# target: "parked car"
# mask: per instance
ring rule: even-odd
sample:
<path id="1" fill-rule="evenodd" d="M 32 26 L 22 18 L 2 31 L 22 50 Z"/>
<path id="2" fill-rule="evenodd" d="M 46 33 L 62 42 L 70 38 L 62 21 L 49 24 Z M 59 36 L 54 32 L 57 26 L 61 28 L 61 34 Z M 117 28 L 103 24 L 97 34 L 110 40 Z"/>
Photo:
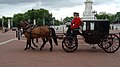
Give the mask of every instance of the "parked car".
<path id="1" fill-rule="evenodd" d="M 17 29 L 17 27 L 12 27 L 12 31 L 16 31 Z"/>

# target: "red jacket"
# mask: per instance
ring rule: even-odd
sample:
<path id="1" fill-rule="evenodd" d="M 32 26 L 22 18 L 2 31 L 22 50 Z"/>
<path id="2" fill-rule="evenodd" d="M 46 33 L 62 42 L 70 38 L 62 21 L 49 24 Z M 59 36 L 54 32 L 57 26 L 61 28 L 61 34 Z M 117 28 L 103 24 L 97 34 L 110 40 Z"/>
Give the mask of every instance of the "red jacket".
<path id="1" fill-rule="evenodd" d="M 77 28 L 79 28 L 80 24 L 81 26 L 81 21 L 80 17 L 75 17 L 72 21 L 70 28 L 72 29 Z"/>

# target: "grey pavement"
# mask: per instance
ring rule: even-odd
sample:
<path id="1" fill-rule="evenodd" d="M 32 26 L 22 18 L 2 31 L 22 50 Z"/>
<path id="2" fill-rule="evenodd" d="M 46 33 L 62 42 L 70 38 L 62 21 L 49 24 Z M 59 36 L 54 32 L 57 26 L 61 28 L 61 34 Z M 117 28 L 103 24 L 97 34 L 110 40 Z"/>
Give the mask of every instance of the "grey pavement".
<path id="1" fill-rule="evenodd" d="M 0 43 L 7 42 L 2 45 L 0 45 L 0 67 L 120 67 L 120 48 L 117 52 L 113 53 L 107 53 L 105 52 L 100 48 L 96 45 L 97 49 L 93 49 L 91 48 L 92 46 L 82 41 L 84 40 L 79 40 L 79 45 L 78 49 L 74 52 L 73 53 L 69 53 L 65 52 L 62 48 L 62 40 L 57 40 L 59 41 L 59 45 L 57 47 L 53 42 L 54 49 L 53 47 L 53 52 L 49 52 L 49 43 L 46 44 L 42 51 L 38 50 L 40 49 L 38 48 L 37 47 L 35 51 L 31 50 L 24 50 L 25 46 L 26 40 L 23 36 L 22 39 L 23 40 L 17 40 L 15 37 L 15 32 L 11 31 L 8 32 L 4 34 L 2 33 L 0 33 Z M 39 39 L 39 43 L 36 43 L 36 45 L 38 45 L 40 47 L 42 43 L 41 39 Z"/>

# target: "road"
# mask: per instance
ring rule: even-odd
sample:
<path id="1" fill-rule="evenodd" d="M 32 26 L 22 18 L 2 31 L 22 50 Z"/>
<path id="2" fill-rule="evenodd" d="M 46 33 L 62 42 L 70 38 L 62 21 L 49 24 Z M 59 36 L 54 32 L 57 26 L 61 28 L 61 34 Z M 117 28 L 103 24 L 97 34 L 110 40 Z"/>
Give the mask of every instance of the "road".
<path id="1" fill-rule="evenodd" d="M 63 50 L 61 46 L 62 40 L 57 40 L 59 41 L 59 45 L 57 46 L 53 43 L 54 45 L 53 52 L 49 52 L 49 43 L 47 43 L 45 47 L 41 52 L 38 47 L 35 51 L 31 50 L 24 50 L 25 46 L 26 39 L 23 37 L 22 36 L 22 40 L 17 40 L 15 37 L 15 32 L 13 31 L 9 31 L 6 33 L 1 33 L 1 30 L 0 33 L 0 67 L 120 67 L 120 48 L 117 52 L 113 53 L 107 53 L 105 52 L 100 48 L 96 45 L 96 48 L 98 49 L 92 49 L 91 50 L 92 46 L 87 44 L 86 43 L 82 41 L 84 40 L 79 40 L 79 46 L 77 50 L 73 53 L 67 53 Z M 40 48 L 40 44 L 42 44 L 42 42 L 40 39 L 38 44 L 37 42 L 36 45 L 38 45 Z"/>

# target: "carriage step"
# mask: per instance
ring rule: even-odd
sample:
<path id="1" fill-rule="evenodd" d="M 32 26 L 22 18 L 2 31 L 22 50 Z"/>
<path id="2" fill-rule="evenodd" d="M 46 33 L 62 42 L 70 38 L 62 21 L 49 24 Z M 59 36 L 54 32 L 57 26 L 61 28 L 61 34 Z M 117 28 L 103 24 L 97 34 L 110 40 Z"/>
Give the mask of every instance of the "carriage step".
<path id="1" fill-rule="evenodd" d="M 92 49 L 96 49 L 96 47 L 92 47 Z"/>
<path id="2" fill-rule="evenodd" d="M 95 44 L 91 44 L 93 45 L 92 49 L 96 49 Z"/>

